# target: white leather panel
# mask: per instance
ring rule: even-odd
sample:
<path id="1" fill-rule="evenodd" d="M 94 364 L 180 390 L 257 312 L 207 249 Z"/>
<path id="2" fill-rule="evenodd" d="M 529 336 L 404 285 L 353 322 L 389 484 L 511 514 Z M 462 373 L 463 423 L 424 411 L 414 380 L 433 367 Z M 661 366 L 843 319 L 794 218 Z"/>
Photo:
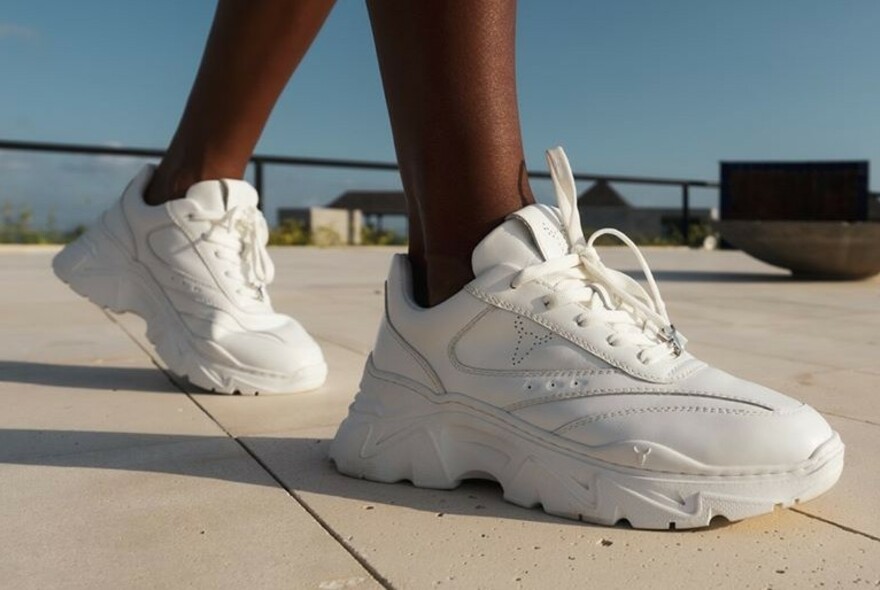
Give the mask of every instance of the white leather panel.
<path id="1" fill-rule="evenodd" d="M 503 371 L 557 371 L 609 368 L 609 365 L 568 341 L 555 335 L 546 328 L 537 324 L 531 320 L 504 310 L 490 309 L 467 327 L 452 344 L 452 352 L 461 364 L 471 369 Z"/>
<path id="2" fill-rule="evenodd" d="M 648 440 L 676 451 L 696 461 L 709 465 L 729 467 L 744 466 L 788 466 L 808 459 L 816 448 L 831 437 L 833 432 L 821 416 L 809 406 L 803 405 L 793 410 L 759 413 L 708 407 L 703 403 L 662 406 L 649 411 L 642 408 L 625 408 L 605 415 L 593 416 L 557 431 L 564 437 L 589 445 L 601 445 L 632 440 Z"/>
<path id="3" fill-rule="evenodd" d="M 650 412 L 661 408 L 674 407 L 699 406 L 727 412 L 762 414 L 770 414 L 767 410 L 725 399 L 672 394 L 644 393 L 620 393 L 616 394 L 595 394 L 591 396 L 523 406 L 512 411 L 513 414 L 542 429 L 554 431 L 583 419 L 598 420 L 600 416 L 613 415 L 622 409 L 636 412 L 643 411 Z M 605 444 L 615 441 L 603 440 L 600 435 L 594 440 L 590 440 L 589 444 Z M 638 438 L 637 433 L 632 433 L 632 438 Z"/>
<path id="4" fill-rule="evenodd" d="M 373 365 L 379 370 L 396 374 L 407 378 L 427 387 L 435 393 L 442 393 L 444 388 L 442 383 L 434 371 L 433 367 L 394 330 L 385 315 L 381 321 L 377 338 L 372 354 Z"/>
<path id="5" fill-rule="evenodd" d="M 544 260 L 548 260 L 560 257 L 569 253 L 570 247 L 561 223 L 556 213 L 556 209 L 543 204 L 535 204 L 534 206 L 526 207 L 512 214 L 511 216 L 522 220 L 528 229 L 533 241 L 538 248 Z"/>

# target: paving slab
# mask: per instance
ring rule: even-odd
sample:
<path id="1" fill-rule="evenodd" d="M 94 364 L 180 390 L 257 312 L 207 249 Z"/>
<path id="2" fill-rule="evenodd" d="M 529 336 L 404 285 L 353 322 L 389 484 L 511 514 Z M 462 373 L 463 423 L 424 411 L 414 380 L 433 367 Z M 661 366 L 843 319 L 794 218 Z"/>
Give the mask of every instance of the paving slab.
<path id="1" fill-rule="evenodd" d="M 0 462 L 0 556 L 0 578 L 4 587 L 20 589 L 73 588 L 377 588 L 375 580 L 233 440 L 225 437 L 177 437 L 169 435 L 160 437 L 165 443 L 142 447 L 51 457 L 40 457 Z"/>
<path id="2" fill-rule="evenodd" d="M 880 426 L 880 374 L 868 370 L 838 369 L 775 357 L 760 353 L 729 349 L 721 346 L 697 342 L 689 347 L 699 358 L 733 374 L 775 389 L 811 405 L 827 415 L 842 416 L 864 421 L 871 421 Z"/>
<path id="3" fill-rule="evenodd" d="M 347 409 L 357 389 L 365 361 L 365 356 L 324 341 L 318 341 L 322 344 L 329 367 L 328 379 L 324 386 L 314 391 L 290 396 L 225 396 L 210 394 L 194 394 L 195 399 L 234 436 L 289 430 L 313 426 L 337 426 L 347 414 Z M 183 385 L 192 389 L 191 385 Z"/>
<path id="4" fill-rule="evenodd" d="M 868 347 L 856 342 L 845 342 L 826 336 L 812 335 L 808 337 L 802 334 L 787 331 L 784 326 L 771 326 L 762 327 L 741 326 L 714 333 L 701 333 L 699 337 L 700 341 L 738 351 L 755 353 L 773 358 L 798 362 L 805 362 L 829 368 L 863 370 L 877 365 L 877 354 L 876 347 Z"/>
<path id="5" fill-rule="evenodd" d="M 325 454 L 334 429 L 325 428 L 243 438 L 246 445 L 339 534 L 346 544 L 380 571 L 395 588 L 668 588 L 680 586 L 700 588 L 777 588 L 876 587 L 880 582 L 880 542 L 793 511 L 780 511 L 768 516 L 707 530 L 650 532 L 572 522 L 503 502 L 497 485 L 470 481 L 452 492 L 420 489 L 407 484 L 383 484 L 344 477 L 335 471 Z"/>
<path id="6" fill-rule="evenodd" d="M 0 401 L 0 461 L 32 456 L 56 455 L 148 444 L 161 434 L 202 435 L 223 435 L 222 429 L 196 406 L 158 370 L 143 350 L 97 307 L 78 297 L 49 274 L 48 264 L 53 250 L 42 249 L 20 256 L 0 255 L 7 279 L 18 285 L 16 300 L 7 288 L 0 291 Z M 77 436 L 89 432 L 113 434 L 109 436 Z"/>
<path id="7" fill-rule="evenodd" d="M 844 470 L 838 483 L 830 492 L 798 507 L 799 511 L 816 516 L 846 528 L 871 536 L 880 544 L 880 512 L 876 508 L 880 499 L 880 466 L 877 459 L 880 455 L 880 426 L 851 419 L 830 417 L 829 422 L 840 434 L 847 447 Z"/>
<path id="8" fill-rule="evenodd" d="M 53 249 L 41 248 L 15 255 L 0 250 L 4 278 L 19 289 L 0 291 L 0 536 L 0 588 L 145 588 L 168 587 L 215 588 L 379 588 L 375 579 L 334 537 L 210 416 L 157 368 L 150 356 L 115 321 L 53 279 L 48 268 Z"/>
<path id="9" fill-rule="evenodd" d="M 880 282 L 822 283 L 792 281 L 785 273 L 736 252 L 708 252 L 671 248 L 646 249 L 674 319 L 691 340 L 694 352 L 728 371 L 792 394 L 824 411 L 847 444 L 847 464 L 840 484 L 827 495 L 791 510 L 741 523 L 695 532 L 647 532 L 570 522 L 505 503 L 496 484 L 469 482 L 450 493 L 354 480 L 336 474 L 326 456 L 328 442 L 351 402 L 382 311 L 382 285 L 393 248 L 273 248 L 278 274 L 272 293 L 277 309 L 295 316 L 322 342 L 331 370 L 327 385 L 315 392 L 290 396 L 245 397 L 204 394 L 188 384 L 169 380 L 156 366 L 140 320 L 129 315 L 109 317 L 55 282 L 48 269 L 52 248 L 0 249 L 2 276 L 20 288 L 0 291 L 0 581 L 12 587 L 126 587 L 281 587 L 510 588 L 587 587 L 628 588 L 680 586 L 738 588 L 880 587 L 880 513 L 870 510 L 880 487 L 880 415 L 877 401 L 880 348 Z M 637 268 L 625 249 L 602 249 L 607 264 L 630 271 Z"/>
<path id="10" fill-rule="evenodd" d="M 277 285 L 273 287 L 273 302 L 278 309 L 295 316 L 314 336 L 363 354 L 370 353 L 384 304 L 384 281 L 393 254 L 404 250 L 396 247 L 384 248 L 365 247 L 354 250 L 343 248 L 313 248 L 307 258 L 297 254 L 297 248 L 272 248 L 272 255 L 277 267 L 289 272 L 278 273 Z M 353 252 L 357 253 L 356 264 L 351 257 Z"/>

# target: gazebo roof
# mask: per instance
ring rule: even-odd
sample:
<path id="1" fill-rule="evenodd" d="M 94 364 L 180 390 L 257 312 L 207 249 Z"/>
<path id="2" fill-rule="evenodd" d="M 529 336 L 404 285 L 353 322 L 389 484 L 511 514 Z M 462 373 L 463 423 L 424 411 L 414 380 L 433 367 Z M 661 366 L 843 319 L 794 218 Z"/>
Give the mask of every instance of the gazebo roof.
<path id="1" fill-rule="evenodd" d="M 578 197 L 578 206 L 603 207 L 631 207 L 626 200 L 620 193 L 605 180 L 598 180 Z"/>
<path id="2" fill-rule="evenodd" d="M 331 202 L 326 207 L 353 210 L 360 209 L 364 215 L 406 215 L 406 203 L 404 193 L 400 191 L 367 191 L 353 190 L 344 192 Z"/>

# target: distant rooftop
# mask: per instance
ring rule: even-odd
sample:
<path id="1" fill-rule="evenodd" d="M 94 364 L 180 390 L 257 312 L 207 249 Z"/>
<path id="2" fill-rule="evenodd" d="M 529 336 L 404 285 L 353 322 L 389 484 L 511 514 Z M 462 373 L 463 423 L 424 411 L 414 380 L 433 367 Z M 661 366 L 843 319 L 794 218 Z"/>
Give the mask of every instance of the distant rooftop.
<path id="1" fill-rule="evenodd" d="M 326 207 L 353 210 L 360 209 L 364 215 L 406 215 L 406 207 L 405 196 L 402 191 L 370 191 L 352 190 L 345 192 L 328 204 Z"/>
<path id="2" fill-rule="evenodd" d="M 581 207 L 585 206 L 596 207 L 625 207 L 629 209 L 630 205 L 624 197 L 606 180 L 598 180 L 578 197 L 578 205 Z"/>

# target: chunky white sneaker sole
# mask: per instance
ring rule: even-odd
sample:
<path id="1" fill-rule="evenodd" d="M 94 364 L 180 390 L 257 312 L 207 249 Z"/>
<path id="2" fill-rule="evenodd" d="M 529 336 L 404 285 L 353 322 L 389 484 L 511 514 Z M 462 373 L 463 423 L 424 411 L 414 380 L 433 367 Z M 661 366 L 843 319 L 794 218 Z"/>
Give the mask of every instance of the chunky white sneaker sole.
<path id="1" fill-rule="evenodd" d="M 117 313 L 130 312 L 139 316 L 147 322 L 147 336 L 161 359 L 171 371 L 203 389 L 219 393 L 236 393 L 257 395 L 261 393 L 296 393 L 317 388 L 325 381 L 327 370 L 325 362 L 305 367 L 290 374 L 277 374 L 240 365 L 235 366 L 218 362 L 200 350 L 213 346 L 210 342 L 194 338 L 146 267 L 132 258 L 103 228 L 102 222 L 98 221 L 87 232 L 65 247 L 53 260 L 53 269 L 56 275 L 76 292 L 100 307 Z"/>
<path id="2" fill-rule="evenodd" d="M 486 479 L 500 482 L 506 500 L 524 507 L 542 506 L 548 514 L 608 525 L 626 521 L 636 529 L 682 529 L 708 526 L 716 516 L 734 521 L 788 507 L 822 494 L 837 482 L 843 466 L 844 446 L 836 433 L 807 460 L 778 472 L 712 475 L 687 475 L 627 468 L 591 459 L 585 446 L 541 430 L 505 412 L 460 395 L 417 391 L 392 375 L 376 369 L 369 360 L 358 394 L 331 447 L 330 455 L 339 470 L 346 475 L 387 483 L 409 480 L 418 487 L 453 489 L 464 479 Z"/>

